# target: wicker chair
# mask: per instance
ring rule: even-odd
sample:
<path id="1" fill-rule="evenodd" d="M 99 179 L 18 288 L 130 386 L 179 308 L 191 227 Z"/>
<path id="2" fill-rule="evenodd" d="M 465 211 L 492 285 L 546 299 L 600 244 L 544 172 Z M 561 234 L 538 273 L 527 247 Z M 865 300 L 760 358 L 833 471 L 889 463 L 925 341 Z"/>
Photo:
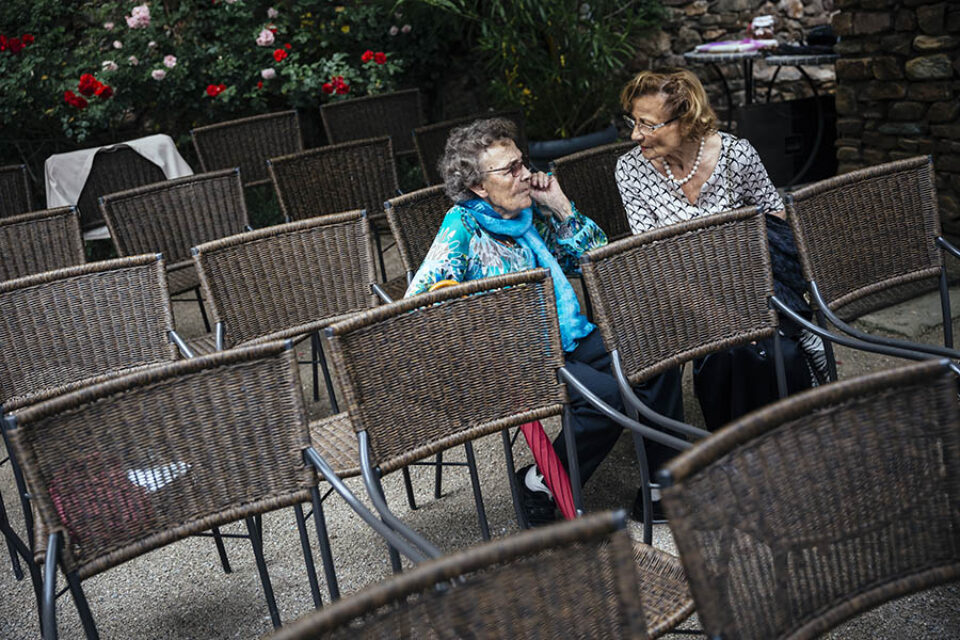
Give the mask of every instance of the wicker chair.
<path id="1" fill-rule="evenodd" d="M 368 588 L 324 610 L 309 614 L 278 631 L 273 640 L 306 640 L 314 638 L 563 638 L 570 637 L 649 638 L 642 610 L 651 585 L 641 582 L 633 566 L 631 546 L 622 512 L 598 514 L 497 540 L 420 566 L 404 574 Z"/>
<path id="2" fill-rule="evenodd" d="M 299 220 L 355 209 L 365 209 L 373 228 L 373 236 L 379 257 L 382 281 L 387 279 L 379 231 L 387 226 L 383 205 L 385 200 L 399 193 L 396 167 L 390 137 L 379 137 L 323 147 L 285 156 L 272 158 L 267 162 L 283 215 L 288 221 Z"/>
<path id="3" fill-rule="evenodd" d="M 614 176 L 616 164 L 619 157 L 637 145 L 633 141 L 610 144 L 583 151 L 559 158 L 552 162 L 552 169 L 567 195 L 578 204 L 578 208 L 585 213 L 603 229 L 612 241 L 630 235 L 631 231 L 621 197 Z"/>
<path id="4" fill-rule="evenodd" d="M 88 177 L 78 198 L 78 207 L 81 218 L 81 227 L 86 234 L 106 227 L 99 206 L 99 198 L 104 195 L 166 180 L 166 177 L 160 167 L 125 145 L 121 144 L 110 148 L 102 149 L 95 154 Z"/>
<path id="5" fill-rule="evenodd" d="M 745 416 L 669 463 L 660 476 L 664 503 L 705 633 L 712 638 L 815 638 L 852 616 L 893 598 L 960 577 L 960 505 L 960 425 L 956 375 L 941 361 L 911 365 L 813 389 Z"/>
<path id="6" fill-rule="evenodd" d="M 802 267 L 823 326 L 824 317 L 847 334 L 862 340 L 923 351 L 956 359 L 960 358 L 960 351 L 954 350 L 947 282 L 941 248 L 960 258 L 960 252 L 942 237 L 934 183 L 934 170 L 930 157 L 917 157 L 867 168 L 815 183 L 789 194 L 786 199 L 788 217 L 793 227 Z M 945 348 L 874 336 L 851 327 L 847 323 L 871 311 L 897 303 L 937 287 L 939 279 Z M 837 373 L 832 351 L 827 351 L 833 379 Z"/>
<path id="7" fill-rule="evenodd" d="M 0 218 L 22 214 L 33 210 L 33 200 L 26 165 L 9 165 L 0 167 Z"/>
<path id="8" fill-rule="evenodd" d="M 0 281 L 18 278 L 25 276 L 84 263 L 84 249 L 76 207 L 60 208 L 28 213 L 0 219 Z"/>
<path id="9" fill-rule="evenodd" d="M 445 214 L 451 205 L 441 185 L 424 188 L 383 202 L 386 215 L 392 234 L 396 240 L 405 275 L 399 282 L 390 281 L 385 288 L 394 300 L 402 297 L 408 284 L 424 259 L 434 239 Z"/>
<path id="10" fill-rule="evenodd" d="M 244 187 L 267 184 L 271 181 L 265 164 L 268 158 L 299 152 L 304 149 L 298 115 L 294 110 L 243 118 L 201 127 L 191 130 L 194 146 L 204 172 L 240 167 Z"/>
<path id="11" fill-rule="evenodd" d="M 195 290 L 204 323 L 209 331 L 210 327 L 200 293 L 200 285 L 190 250 L 194 245 L 239 233 L 250 225 L 238 168 L 185 177 L 108 195 L 101 199 L 100 206 L 120 256 L 162 252 L 167 262 L 168 285 L 171 295 Z"/>
<path id="12" fill-rule="evenodd" d="M 444 153 L 447 140 L 451 131 L 455 128 L 469 124 L 477 120 L 497 117 L 509 119 L 516 124 L 518 132 L 517 146 L 526 158 L 528 151 L 528 145 L 525 133 L 525 122 L 522 110 L 517 109 L 479 114 L 440 122 L 415 128 L 412 133 L 423 177 L 428 185 L 443 184 L 443 179 L 438 169 L 438 165 Z"/>
<path id="13" fill-rule="evenodd" d="M 552 281 L 544 268 L 473 281 L 402 300 L 337 322 L 326 330 L 343 397 L 359 441 L 362 476 L 372 502 L 389 526 L 403 526 L 384 501 L 379 477 L 456 445 L 467 444 L 480 437 L 500 432 L 503 439 L 509 481 L 518 517 L 522 521 L 508 428 L 563 413 L 568 396 L 556 376 L 564 361 L 556 318 Z M 684 618 L 691 611 L 676 559 L 642 544 L 636 557 L 646 580 L 655 580 L 676 597 L 646 603 L 650 633 L 655 636 Z M 489 538 L 477 474 L 470 470 L 482 536 Z M 402 384 L 396 383 L 398 363 L 402 363 Z M 472 448 L 467 447 L 467 460 L 473 462 Z"/>
<path id="14" fill-rule="evenodd" d="M 420 89 L 410 89 L 394 92 L 323 104 L 320 108 L 327 140 L 332 144 L 377 137 L 386 135 L 391 138 L 394 152 L 398 157 L 415 153 L 412 136 L 413 129 L 424 123 Z"/>
<path id="15" fill-rule="evenodd" d="M 36 559 L 47 562 L 43 612 L 44 638 L 55 638 L 56 562 L 61 563 L 88 638 L 98 637 L 80 582 L 177 540 L 237 520 L 245 520 L 274 627 L 281 623 L 271 587 L 255 515 L 294 505 L 314 603 L 320 605 L 318 584 L 307 539 L 301 502 L 319 503 L 316 474 L 302 456 L 310 441 L 291 344 L 281 342 L 194 358 L 124 376 L 29 407 L 17 409 L 7 419 L 9 438 L 30 485 L 33 504 L 50 534 Z"/>
<path id="16" fill-rule="evenodd" d="M 162 263 L 158 256 L 151 255 L 87 264 L 0 282 L 0 341 L 7 346 L 0 356 L 0 409 L 4 413 L 116 376 L 120 373 L 174 361 L 177 351 L 170 341 L 173 326 Z M 10 457 L 23 511 L 27 534 L 26 543 L 10 529 L 4 529 L 8 543 L 23 551 L 33 548 L 34 521 L 26 487 L 15 456 Z M 30 553 L 25 554 L 28 565 L 33 565 Z"/>

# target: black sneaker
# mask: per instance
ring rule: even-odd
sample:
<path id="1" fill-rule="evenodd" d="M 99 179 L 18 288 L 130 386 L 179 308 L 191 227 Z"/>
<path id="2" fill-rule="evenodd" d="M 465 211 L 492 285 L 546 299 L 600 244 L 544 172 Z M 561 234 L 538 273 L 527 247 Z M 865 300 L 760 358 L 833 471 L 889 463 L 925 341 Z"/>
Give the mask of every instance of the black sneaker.
<path id="1" fill-rule="evenodd" d="M 531 488 L 526 481 L 528 472 L 532 469 L 533 465 L 529 465 L 516 472 L 520 496 L 520 504 L 526 519 L 530 527 L 544 526 L 558 520 L 556 505 L 550 493 L 544 488 Z"/>
<path id="2" fill-rule="evenodd" d="M 638 522 L 643 522 L 643 507 L 642 490 L 638 488 L 634 501 L 631 516 L 632 519 Z M 652 501 L 652 508 L 653 524 L 663 524 L 667 522 L 666 516 L 663 510 L 662 503 L 659 499 Z"/>

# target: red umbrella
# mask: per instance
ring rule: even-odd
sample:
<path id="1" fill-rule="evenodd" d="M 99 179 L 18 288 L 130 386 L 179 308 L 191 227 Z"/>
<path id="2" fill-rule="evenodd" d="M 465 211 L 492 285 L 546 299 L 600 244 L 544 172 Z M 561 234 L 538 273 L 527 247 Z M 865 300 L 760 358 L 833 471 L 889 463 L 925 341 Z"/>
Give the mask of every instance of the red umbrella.
<path id="1" fill-rule="evenodd" d="M 565 519 L 571 520 L 577 517 L 574 505 L 572 489 L 568 475 L 557 455 L 550 440 L 538 420 L 521 425 L 521 429 L 532 453 L 537 466 L 544 478 L 544 482 L 553 494 L 556 503 Z"/>

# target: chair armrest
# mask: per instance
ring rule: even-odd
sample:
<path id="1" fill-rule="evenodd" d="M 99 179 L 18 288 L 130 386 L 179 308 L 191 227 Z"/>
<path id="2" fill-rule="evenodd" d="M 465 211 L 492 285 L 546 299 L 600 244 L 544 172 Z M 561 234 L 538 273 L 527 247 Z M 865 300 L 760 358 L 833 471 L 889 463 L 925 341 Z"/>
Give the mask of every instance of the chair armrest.
<path id="1" fill-rule="evenodd" d="M 427 560 L 428 556 L 412 545 L 403 537 L 374 515 L 353 493 L 343 482 L 319 453 L 312 446 L 304 450 L 304 458 L 307 463 L 313 466 L 356 513 L 373 529 L 384 538 L 388 543 L 406 556 L 416 564 Z"/>
<path id="2" fill-rule="evenodd" d="M 387 526 L 401 535 L 414 545 L 426 556 L 432 558 L 442 557 L 443 552 L 396 517 L 389 509 L 378 489 L 378 485 L 370 458 L 369 443 L 369 437 L 365 430 L 357 433 L 363 482 L 368 494 L 376 509 Z"/>
<path id="3" fill-rule="evenodd" d="M 936 244 L 945 251 L 950 254 L 957 258 L 960 258 L 960 249 L 959 249 L 947 240 L 941 236 L 936 238 Z"/>
<path id="4" fill-rule="evenodd" d="M 177 347 L 182 356 L 189 359 L 195 357 L 195 353 L 190 349 L 186 342 L 175 330 L 169 330 L 169 338 Z"/>

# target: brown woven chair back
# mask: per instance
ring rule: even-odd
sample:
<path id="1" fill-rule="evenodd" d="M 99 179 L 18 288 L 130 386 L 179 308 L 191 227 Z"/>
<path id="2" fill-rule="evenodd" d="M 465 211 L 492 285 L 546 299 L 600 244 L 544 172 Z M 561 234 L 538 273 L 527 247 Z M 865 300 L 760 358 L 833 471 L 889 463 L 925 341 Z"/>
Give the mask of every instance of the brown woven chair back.
<path id="1" fill-rule="evenodd" d="M 11 440 L 31 490 L 31 498 L 49 532 L 61 531 L 65 540 L 63 557 L 66 571 L 76 570 L 82 580 L 166 544 L 228 522 L 310 500 L 309 488 L 318 482 L 312 468 L 303 464 L 302 451 L 310 442 L 292 349 L 280 342 L 247 349 L 224 352 L 173 363 L 125 376 L 16 411 Z"/>
<path id="2" fill-rule="evenodd" d="M 33 202 L 26 165 L 11 165 L 0 167 L 0 218 L 22 214 L 33 210 Z"/>
<path id="3" fill-rule="evenodd" d="M 199 285 L 190 249 L 198 244 L 240 233 L 250 223 L 238 169 L 228 169 L 219 171 L 180 178 L 105 196 L 101 201 L 101 208 L 119 255 L 134 255 L 146 253 L 163 253 L 168 269 L 176 269 L 171 275 L 170 289 L 173 294 Z"/>
<path id="4" fill-rule="evenodd" d="M 99 198 L 104 195 L 166 180 L 165 176 L 161 168 L 126 145 L 118 145 L 110 148 L 102 149 L 95 154 L 88 177 L 78 198 L 77 206 L 80 212 L 82 229 L 87 230 L 104 224 L 99 205 Z"/>
<path id="5" fill-rule="evenodd" d="M 768 299 L 774 291 L 763 215 L 750 207 L 671 225 L 618 241 L 585 254 L 582 264 L 584 283 L 593 305 L 594 317 L 608 350 L 618 349 L 625 373 L 633 384 L 697 357 L 773 335 L 777 321 L 775 312 L 768 308 Z"/>
<path id="6" fill-rule="evenodd" d="M 173 324 L 162 259 L 154 254 L 92 263 L 43 273 L 0 283 L 0 342 L 6 346 L 0 352 L 0 400 L 6 410 L 43 396 L 59 393 L 129 369 L 171 361 L 176 358 L 176 351 L 168 336 Z"/>
<path id="7" fill-rule="evenodd" d="M 847 618 L 896 597 L 960 577 L 960 409 L 957 402 L 957 381 L 944 362 L 929 361 L 824 386 L 799 394 L 743 417 L 666 465 L 674 484 L 663 491 L 663 500 L 705 633 L 711 637 L 757 639 L 818 637 Z"/>
<path id="8" fill-rule="evenodd" d="M 564 191 L 577 205 L 578 209 L 586 214 L 603 229 L 612 241 L 630 235 L 631 231 L 615 177 L 616 164 L 619 157 L 637 145 L 633 141 L 613 143 L 590 149 L 559 158 L 553 161 L 553 170 Z"/>
<path id="9" fill-rule="evenodd" d="M 299 152 L 304 149 L 298 115 L 295 110 L 253 116 L 210 125 L 190 130 L 194 146 L 204 172 L 239 167 L 244 187 L 270 183 L 270 178 L 266 165 L 268 158 Z"/>
<path id="10" fill-rule="evenodd" d="M 386 214 L 392 234 L 396 240 L 401 260 L 405 271 L 415 273 L 426 256 L 447 211 L 453 203 L 446 197 L 442 184 L 418 190 L 389 200 L 385 204 Z"/>
<path id="11" fill-rule="evenodd" d="M 552 282 L 544 269 L 477 280 L 409 298 L 348 318 L 331 326 L 327 331 L 345 405 L 356 431 L 368 431 L 373 463 L 386 473 L 450 447 L 508 427 L 561 413 L 566 398 L 565 387 L 558 382 L 556 371 L 565 363 L 559 337 Z"/>
<path id="12" fill-rule="evenodd" d="M 305 640 L 315 638 L 468 638 L 647 638 L 640 593 L 631 544 L 624 528 L 623 516 L 607 512 L 591 515 L 547 527 L 529 530 L 421 565 L 293 622 L 271 636 L 276 640 Z"/>
<path id="13" fill-rule="evenodd" d="M 353 211 L 261 229 L 206 243 L 194 248 L 194 257 L 204 290 L 215 320 L 223 323 L 225 345 L 230 346 L 295 336 L 314 331 L 342 315 L 369 308 L 376 303 L 370 288 L 376 277 L 369 224 L 361 211 Z"/>
<path id="14" fill-rule="evenodd" d="M 486 113 L 448 120 L 415 128 L 412 133 L 423 177 L 427 184 L 434 185 L 443 183 L 443 177 L 440 172 L 438 166 L 443 156 L 447 140 L 451 131 L 455 128 L 469 124 L 477 120 L 492 118 L 505 118 L 514 122 L 517 127 L 518 135 L 517 146 L 526 158 L 528 154 L 528 145 L 525 133 L 525 121 L 522 109 L 510 110 Z"/>
<path id="15" fill-rule="evenodd" d="M 389 93 L 369 96 L 332 103 L 322 104 L 320 108 L 327 140 L 332 144 L 384 136 L 390 136 L 393 146 L 393 150 L 396 155 L 402 155 L 414 153 L 412 130 L 424 123 L 423 113 L 419 89 L 410 89 Z"/>
<path id="16" fill-rule="evenodd" d="M 284 216 L 289 220 L 301 220 L 353 209 L 365 209 L 372 220 L 384 219 L 383 202 L 397 194 L 398 180 L 390 138 L 380 137 L 317 148 L 294 154 L 269 159 L 269 170 Z"/>
<path id="17" fill-rule="evenodd" d="M 4 218 L 0 218 L 0 281 L 13 279 L 84 263 L 84 249 L 79 224 L 79 217 L 75 207 L 63 207 Z"/>
<path id="18" fill-rule="evenodd" d="M 878 165 L 825 180 L 795 191 L 787 199 L 788 218 L 792 224 L 804 274 L 808 281 L 815 281 L 828 306 L 842 319 L 848 321 L 870 312 L 905 300 L 936 287 L 942 261 L 935 239 L 941 234 L 932 160 L 925 156 Z"/>

